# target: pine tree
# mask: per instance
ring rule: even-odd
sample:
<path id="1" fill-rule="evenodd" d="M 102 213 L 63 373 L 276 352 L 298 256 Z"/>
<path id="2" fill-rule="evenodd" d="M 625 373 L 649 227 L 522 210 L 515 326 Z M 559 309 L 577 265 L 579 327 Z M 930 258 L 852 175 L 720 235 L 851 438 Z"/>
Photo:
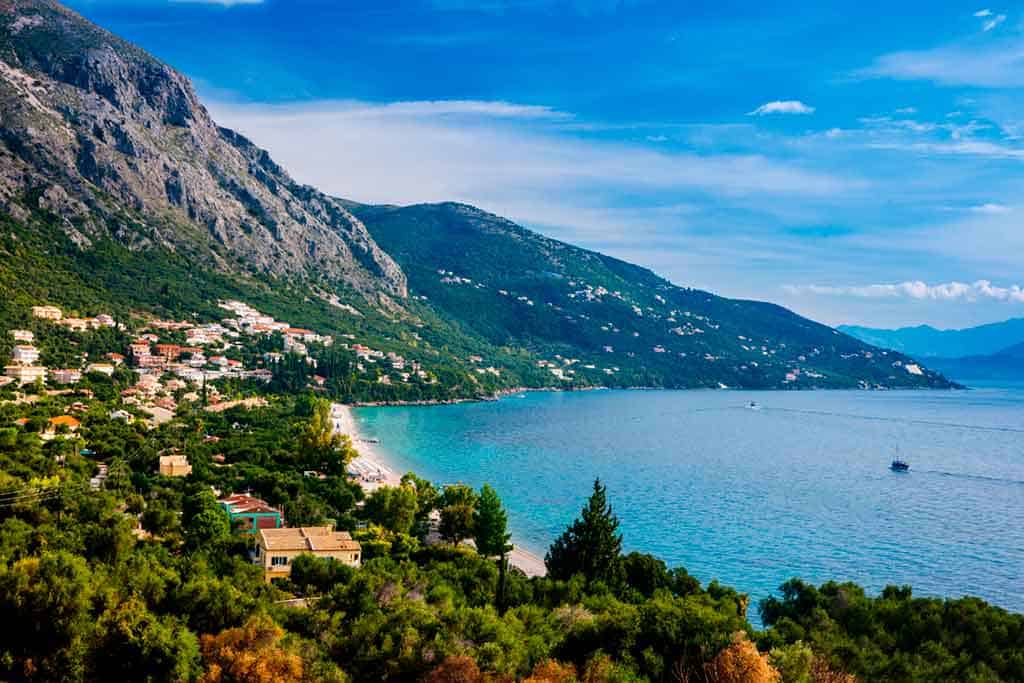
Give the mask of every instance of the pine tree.
<path id="1" fill-rule="evenodd" d="M 500 499 L 493 488 L 486 484 L 480 490 L 473 518 L 474 540 L 479 553 L 488 557 L 498 556 L 499 579 L 495 597 L 498 612 L 503 614 L 506 608 L 507 554 L 512 548 L 509 542 L 511 537 L 507 530 L 507 516 Z"/>
<path id="2" fill-rule="evenodd" d="M 507 551 L 510 536 L 507 532 L 507 516 L 502 507 L 502 502 L 493 488 L 486 484 L 481 489 L 474 514 L 474 540 L 479 553 L 486 556 L 503 556 Z"/>
<path id="3" fill-rule="evenodd" d="M 545 558 L 549 577 L 560 580 L 567 580 L 578 573 L 584 576 L 588 584 L 598 581 L 612 583 L 619 578 L 621 566 L 620 558 L 622 538 L 617 532 L 619 523 L 606 499 L 606 490 L 598 478 L 594 483 L 593 493 L 582 510 L 580 515 L 552 545 Z"/>

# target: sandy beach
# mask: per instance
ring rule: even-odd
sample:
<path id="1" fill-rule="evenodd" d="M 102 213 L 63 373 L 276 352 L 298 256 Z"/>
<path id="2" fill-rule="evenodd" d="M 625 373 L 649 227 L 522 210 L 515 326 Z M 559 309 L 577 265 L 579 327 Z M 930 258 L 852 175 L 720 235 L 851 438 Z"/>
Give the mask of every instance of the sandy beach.
<path id="1" fill-rule="evenodd" d="M 360 483 L 367 492 L 371 492 L 382 486 L 399 486 L 402 475 L 390 465 L 373 443 L 366 441 L 358 430 L 351 408 L 343 404 L 333 403 L 331 407 L 331 415 L 335 431 L 348 435 L 359 455 L 350 465 L 350 469 L 357 474 Z"/>
<path id="2" fill-rule="evenodd" d="M 331 415 L 335 431 L 348 435 L 359 454 L 349 468 L 358 475 L 360 483 L 368 493 L 384 486 L 399 486 L 402 474 L 387 459 L 382 450 L 375 447 L 374 443 L 368 441 L 360 433 L 350 406 L 342 404 L 334 403 L 331 408 Z M 510 564 L 524 572 L 528 576 L 542 576 L 546 574 L 546 568 L 542 558 L 519 547 L 514 547 L 509 556 Z"/>

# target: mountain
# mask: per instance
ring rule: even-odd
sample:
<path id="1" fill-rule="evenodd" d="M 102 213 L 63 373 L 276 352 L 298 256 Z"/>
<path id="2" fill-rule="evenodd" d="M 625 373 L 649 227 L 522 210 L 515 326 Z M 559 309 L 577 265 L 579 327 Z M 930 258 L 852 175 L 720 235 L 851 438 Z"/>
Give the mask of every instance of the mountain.
<path id="1" fill-rule="evenodd" d="M 939 330 L 927 325 L 894 329 L 879 329 L 845 325 L 839 326 L 839 330 L 872 345 L 895 350 L 920 358 L 943 357 L 948 358 L 996 354 L 1010 346 L 1024 341 L 1024 318 L 1017 318 L 999 322 L 963 329 Z"/>
<path id="2" fill-rule="evenodd" d="M 445 318 L 498 346 L 512 341 L 541 357 L 557 373 L 570 371 L 592 383 L 608 383 L 619 386 L 714 387 L 751 387 L 948 386 L 946 381 L 896 353 L 883 352 L 773 304 L 728 299 L 703 291 L 676 286 L 646 269 L 551 239 L 471 206 L 451 203 L 402 207 L 347 205 L 367 226 L 376 241 L 395 258 L 406 273 L 413 296 L 427 302 Z"/>
<path id="3" fill-rule="evenodd" d="M 478 397 L 519 386 L 558 387 L 615 386 L 793 388 L 832 387 L 949 387 L 947 380 L 898 353 L 884 352 L 770 303 L 731 300 L 674 285 L 643 268 L 547 238 L 475 208 L 456 204 L 404 207 L 359 205 L 296 183 L 264 150 L 212 120 L 186 78 L 156 59 L 51 0 L 0 0 L 0 324 L 10 327 L 26 318 L 29 306 L 46 302 L 84 313 L 218 317 L 217 298 L 242 299 L 279 318 L 396 353 L 423 364 L 440 382 L 430 389 L 430 398 Z M 388 400 L 421 398 L 421 389 L 402 381 L 387 388 Z"/>
<path id="4" fill-rule="evenodd" d="M 987 355 L 977 355 L 955 358 L 937 358 L 929 359 L 930 366 L 950 377 L 963 380 L 1003 380 L 1024 381 L 1024 343 L 1019 343 L 993 354 Z"/>
<path id="5" fill-rule="evenodd" d="M 136 250 L 156 246 L 181 252 L 203 266 L 273 277 L 299 276 L 375 294 L 405 296 L 405 279 L 396 264 L 375 244 L 363 225 L 336 201 L 308 187 L 298 185 L 260 149 L 241 136 L 214 123 L 183 75 L 51 0 L 0 0 L 0 204 L 6 214 L 23 223 L 38 217 L 57 221 L 66 236 L 86 251 L 98 240 L 113 239 Z"/>

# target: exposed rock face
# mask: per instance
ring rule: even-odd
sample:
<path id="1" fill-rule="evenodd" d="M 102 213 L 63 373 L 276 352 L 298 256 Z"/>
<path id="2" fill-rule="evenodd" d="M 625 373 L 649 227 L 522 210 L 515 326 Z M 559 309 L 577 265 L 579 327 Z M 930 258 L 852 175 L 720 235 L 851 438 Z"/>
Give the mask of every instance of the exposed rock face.
<path id="1" fill-rule="evenodd" d="M 400 268 L 375 242 L 362 223 L 338 201 L 293 181 L 266 153 L 239 134 L 215 125 L 185 77 L 132 45 L 95 26 L 52 0 L 0 0 L 0 208 L 21 220 L 38 211 L 59 216 L 69 235 L 84 249 L 99 236 L 111 236 L 138 249 L 160 244 L 226 269 L 250 269 L 278 276 L 308 278 L 374 295 L 406 297 L 406 279 Z"/>

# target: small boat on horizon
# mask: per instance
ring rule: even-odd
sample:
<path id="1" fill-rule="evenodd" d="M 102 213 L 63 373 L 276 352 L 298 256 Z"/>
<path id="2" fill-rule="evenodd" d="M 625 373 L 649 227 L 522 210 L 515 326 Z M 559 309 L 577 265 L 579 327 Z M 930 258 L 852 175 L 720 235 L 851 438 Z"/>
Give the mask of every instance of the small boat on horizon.
<path id="1" fill-rule="evenodd" d="M 747 406 L 748 409 L 753 410 L 761 410 L 761 406 L 755 401 L 750 401 L 748 405 Z"/>
<path id="2" fill-rule="evenodd" d="M 900 459 L 894 459 L 890 465 L 890 469 L 895 472 L 904 472 L 909 471 L 910 467 L 908 463 Z"/>

